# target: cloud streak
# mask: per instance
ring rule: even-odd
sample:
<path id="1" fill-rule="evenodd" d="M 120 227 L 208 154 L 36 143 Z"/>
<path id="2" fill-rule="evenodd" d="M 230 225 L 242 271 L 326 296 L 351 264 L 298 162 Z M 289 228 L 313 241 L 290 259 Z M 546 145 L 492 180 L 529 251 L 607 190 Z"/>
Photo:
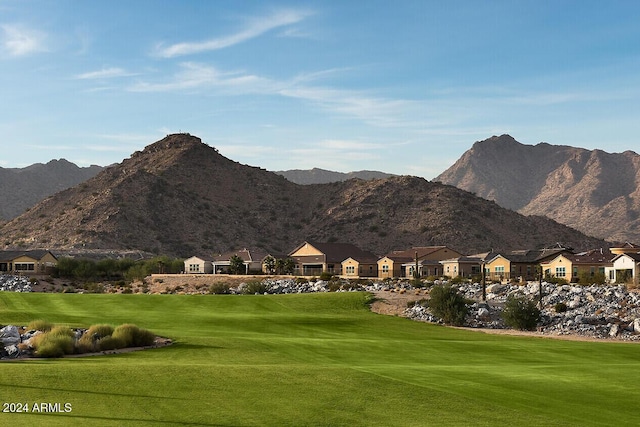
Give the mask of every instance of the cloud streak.
<path id="1" fill-rule="evenodd" d="M 221 37 L 198 42 L 186 42 L 178 43 L 167 46 L 160 44 L 155 47 L 154 55 L 164 58 L 171 58 L 179 56 L 189 55 L 227 48 L 257 37 L 269 31 L 297 23 L 305 19 L 311 13 L 307 12 L 292 10 L 282 10 L 265 17 L 253 18 L 249 20 L 245 28 L 236 33 Z"/>
<path id="2" fill-rule="evenodd" d="M 132 76 L 136 74 L 130 73 L 121 68 L 112 67 L 110 68 L 104 68 L 100 70 L 88 72 L 76 75 L 74 78 L 84 80 L 103 79 Z"/>
<path id="3" fill-rule="evenodd" d="M 13 57 L 17 57 L 26 56 L 34 53 L 46 51 L 45 41 L 46 36 L 43 32 L 25 27 L 17 24 L 6 24 L 0 26 L 0 30 L 2 30 L 2 34 L 0 38 L 0 45 L 4 51 Z"/>

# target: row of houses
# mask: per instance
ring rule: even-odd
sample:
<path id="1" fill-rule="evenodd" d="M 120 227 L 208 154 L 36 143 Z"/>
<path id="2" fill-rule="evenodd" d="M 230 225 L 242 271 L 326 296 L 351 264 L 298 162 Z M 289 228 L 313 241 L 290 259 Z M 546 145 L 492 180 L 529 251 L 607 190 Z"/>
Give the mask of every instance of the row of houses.
<path id="1" fill-rule="evenodd" d="M 324 272 L 347 278 L 403 278 L 435 276 L 462 277 L 468 278 L 481 275 L 483 271 L 489 280 L 536 280 L 540 275 L 565 279 L 569 282 L 574 282 L 583 277 L 590 278 L 598 276 L 611 283 L 638 283 L 640 275 L 640 245 L 629 243 L 614 248 L 598 249 L 576 253 L 570 248 L 559 245 L 544 249 L 491 252 L 469 255 L 464 255 L 446 246 L 424 246 L 398 250 L 379 256 L 347 243 L 326 243 L 305 241 L 285 255 L 269 254 L 265 251 L 244 249 L 228 252 L 214 257 L 194 256 L 184 261 L 184 272 L 195 274 L 214 274 L 229 273 L 233 256 L 241 259 L 245 274 L 268 271 L 264 260 L 269 256 L 280 259 L 286 258 L 291 260 L 293 275 L 319 276 Z M 28 250 L 24 251 L 0 251 L 0 274 L 50 274 L 57 264 L 57 257 L 49 250 Z"/>
<path id="2" fill-rule="evenodd" d="M 553 247 L 535 250 L 520 250 L 464 255 L 446 246 L 423 246 L 393 251 L 381 257 L 347 243 L 326 243 L 305 241 L 285 256 L 293 261 L 293 275 L 318 276 L 324 272 L 347 278 L 389 278 L 441 276 L 470 278 L 484 273 L 489 280 L 535 280 L 541 276 L 561 278 L 573 283 L 581 277 L 593 278 L 599 274 L 610 282 L 637 282 L 640 271 L 640 246 L 629 243 L 616 248 L 600 249 L 577 253 L 571 248 L 558 244 Z M 279 258 L 284 257 L 253 250 L 244 249 L 210 258 L 194 256 L 185 261 L 185 273 L 228 274 L 231 257 L 236 256 L 242 259 L 246 272 L 267 272 L 264 261 L 268 255 Z"/>

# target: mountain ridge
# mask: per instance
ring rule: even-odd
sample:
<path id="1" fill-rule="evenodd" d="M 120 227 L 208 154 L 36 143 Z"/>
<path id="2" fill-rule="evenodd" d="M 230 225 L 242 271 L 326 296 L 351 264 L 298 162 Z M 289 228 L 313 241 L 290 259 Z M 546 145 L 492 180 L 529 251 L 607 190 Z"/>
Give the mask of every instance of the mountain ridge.
<path id="1" fill-rule="evenodd" d="M 535 145 L 523 145 L 507 134 L 477 142 L 449 168 L 436 178 L 436 180 L 474 193 L 488 200 L 492 200 L 504 207 L 515 210 L 525 215 L 543 215 L 581 231 L 611 241 L 638 241 L 640 237 L 640 155 L 630 150 L 620 153 L 608 153 L 600 149 L 595 150 L 543 143 Z"/>
<path id="2" fill-rule="evenodd" d="M 94 176 L 102 170 L 101 166 L 93 165 L 86 167 L 80 167 L 64 159 L 54 160 L 45 163 L 36 163 L 23 168 L 0 168 L 0 193 L 3 197 L 0 201 L 0 221 L 12 219 L 46 197 L 57 192 L 78 184 Z"/>
<path id="3" fill-rule="evenodd" d="M 149 145 L 118 164 L 106 168 L 85 182 L 52 195 L 0 228 L 5 247 L 40 247 L 64 249 L 107 249 L 138 250 L 186 257 L 198 253 L 216 253 L 244 247 L 258 247 L 275 254 L 285 254 L 304 240 L 353 242 L 362 248 L 379 254 L 412 246 L 446 244 L 459 251 L 470 253 L 493 249 L 537 248 L 561 242 L 577 248 L 603 247 L 604 242 L 542 217 L 526 217 L 454 187 L 416 177 L 402 176 L 369 180 L 354 179 L 327 184 L 298 185 L 275 173 L 227 159 L 198 138 L 187 134 L 174 134 Z"/>

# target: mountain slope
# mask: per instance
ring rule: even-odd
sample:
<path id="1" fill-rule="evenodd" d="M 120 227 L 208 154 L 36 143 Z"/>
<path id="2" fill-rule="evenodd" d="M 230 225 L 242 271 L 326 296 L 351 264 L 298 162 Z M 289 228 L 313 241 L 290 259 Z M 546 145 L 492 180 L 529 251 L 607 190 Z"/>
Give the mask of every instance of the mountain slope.
<path id="1" fill-rule="evenodd" d="M 383 179 L 394 175 L 377 171 L 369 171 L 367 170 L 344 173 L 315 168 L 308 170 L 301 170 L 297 169 L 284 171 L 276 171 L 275 173 L 283 176 L 288 180 L 297 184 L 305 185 L 316 184 L 322 184 L 345 181 L 350 179 L 357 178 L 365 180 L 378 179 Z"/>
<path id="2" fill-rule="evenodd" d="M 94 176 L 102 170 L 101 166 L 79 167 L 64 159 L 50 161 L 45 164 L 37 163 L 24 168 L 0 168 L 0 192 L 3 196 L 0 200 L 0 220 L 6 220 L 16 217 L 27 209 L 48 196 L 62 190 L 78 184 Z"/>
<path id="3" fill-rule="evenodd" d="M 58 248 L 134 249 L 185 257 L 195 254 L 219 253 L 243 247 L 258 247 L 277 254 L 287 253 L 303 240 L 352 242 L 363 248 L 379 254 L 413 245 L 446 244 L 463 252 L 477 252 L 495 248 L 536 248 L 560 241 L 578 248 L 601 247 L 604 243 L 544 218 L 528 218 L 456 188 L 413 177 L 394 177 L 382 180 L 365 181 L 357 179 L 331 184 L 297 185 L 274 173 L 237 163 L 220 155 L 216 149 L 187 134 L 170 135 L 77 186 L 55 194 L 0 228 L 5 245 Z"/>
<path id="4" fill-rule="evenodd" d="M 557 146 L 541 143 L 534 146 L 521 144 L 507 134 L 476 143 L 452 166 L 435 179 L 441 182 L 458 187 L 526 215 L 543 215 L 589 234 L 612 241 L 638 241 L 640 237 L 640 156 L 632 151 L 616 154 L 565 146 Z"/>

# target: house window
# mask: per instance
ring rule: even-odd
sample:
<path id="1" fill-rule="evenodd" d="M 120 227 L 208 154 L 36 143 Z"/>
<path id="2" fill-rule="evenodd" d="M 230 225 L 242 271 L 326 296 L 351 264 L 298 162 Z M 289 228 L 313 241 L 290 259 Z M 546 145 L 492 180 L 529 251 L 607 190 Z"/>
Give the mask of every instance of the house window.
<path id="1" fill-rule="evenodd" d="M 189 272 L 198 272 L 200 271 L 199 266 L 199 264 L 189 264 Z"/>
<path id="2" fill-rule="evenodd" d="M 355 266 L 346 266 L 346 274 L 355 274 Z"/>
<path id="3" fill-rule="evenodd" d="M 555 272 L 556 277 L 563 278 L 566 276 L 566 271 L 565 267 L 556 267 Z"/>
<path id="4" fill-rule="evenodd" d="M 389 271 L 389 266 L 387 264 L 383 264 L 382 267 L 382 272 L 384 273 L 388 273 Z"/>
<path id="5" fill-rule="evenodd" d="M 504 266 L 496 266 L 495 268 L 495 272 L 498 274 L 503 274 L 504 272 Z"/>
<path id="6" fill-rule="evenodd" d="M 15 270 L 24 271 L 32 271 L 35 269 L 34 264 L 35 263 L 15 263 L 14 266 Z"/>

